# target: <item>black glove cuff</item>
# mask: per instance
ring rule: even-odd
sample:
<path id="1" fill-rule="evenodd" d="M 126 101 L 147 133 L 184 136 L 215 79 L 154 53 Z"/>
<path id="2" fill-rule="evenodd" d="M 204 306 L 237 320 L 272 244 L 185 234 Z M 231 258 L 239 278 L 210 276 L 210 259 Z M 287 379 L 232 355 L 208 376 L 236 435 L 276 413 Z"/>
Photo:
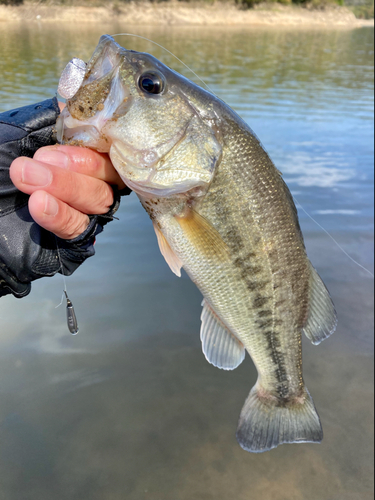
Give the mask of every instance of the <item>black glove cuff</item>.
<path id="1" fill-rule="evenodd" d="M 8 267 L 2 262 L 0 257 L 0 297 L 11 293 L 17 298 L 21 298 L 29 294 L 31 289 L 31 283 L 23 283 L 16 278 L 10 271 Z"/>

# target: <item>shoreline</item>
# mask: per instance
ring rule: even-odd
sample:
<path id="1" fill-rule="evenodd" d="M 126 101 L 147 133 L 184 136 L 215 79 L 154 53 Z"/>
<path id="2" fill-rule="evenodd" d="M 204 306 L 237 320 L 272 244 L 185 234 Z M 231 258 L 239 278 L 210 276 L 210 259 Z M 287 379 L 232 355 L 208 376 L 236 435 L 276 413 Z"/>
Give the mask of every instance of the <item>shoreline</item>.
<path id="1" fill-rule="evenodd" d="M 77 23 L 114 22 L 122 22 L 129 25 L 160 26 L 237 26 L 241 27 L 250 26 L 285 26 L 295 28 L 329 27 L 340 28 L 374 27 L 374 20 L 357 19 L 352 11 L 344 7 L 334 7 L 323 10 L 312 10 L 296 6 L 286 6 L 279 4 L 264 5 L 252 10 L 241 10 L 233 4 L 216 3 L 212 5 L 176 2 L 168 3 L 131 3 L 126 5 L 118 4 L 110 4 L 106 7 L 64 6 L 53 6 L 30 4 L 18 6 L 10 6 L 0 5 L 0 22 L 16 22 L 43 23 L 56 22 L 73 24 Z"/>

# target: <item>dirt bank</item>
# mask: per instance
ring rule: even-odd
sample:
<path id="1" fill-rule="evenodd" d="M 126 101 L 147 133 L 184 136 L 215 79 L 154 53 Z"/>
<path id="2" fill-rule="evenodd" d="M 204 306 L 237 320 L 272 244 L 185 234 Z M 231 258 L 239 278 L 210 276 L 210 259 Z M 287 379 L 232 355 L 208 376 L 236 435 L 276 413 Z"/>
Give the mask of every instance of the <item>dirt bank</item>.
<path id="1" fill-rule="evenodd" d="M 165 4 L 138 3 L 122 4 L 111 4 L 107 7 L 80 7 L 34 5 L 30 4 L 17 7 L 0 6 L 0 22 L 18 21 L 39 22 L 46 22 L 57 21 L 65 23 L 77 23 L 110 22 L 115 19 L 126 24 L 145 25 L 267 25 L 302 27 L 344 27 L 348 28 L 374 25 L 373 21 L 356 19 L 353 13 L 347 9 L 342 7 L 333 8 L 328 10 L 309 10 L 297 7 L 285 6 L 278 4 L 253 10 L 241 10 L 233 4 L 226 4 L 218 3 L 213 5 L 185 4 L 178 2 Z"/>

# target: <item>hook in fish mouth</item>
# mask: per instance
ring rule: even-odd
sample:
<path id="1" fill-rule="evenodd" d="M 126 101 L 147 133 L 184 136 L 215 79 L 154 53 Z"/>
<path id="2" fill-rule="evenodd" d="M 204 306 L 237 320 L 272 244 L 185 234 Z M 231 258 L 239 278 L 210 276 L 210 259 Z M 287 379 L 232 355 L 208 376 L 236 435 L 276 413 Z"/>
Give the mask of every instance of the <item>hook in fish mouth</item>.
<path id="1" fill-rule="evenodd" d="M 67 65 L 63 71 L 60 78 L 58 88 L 57 90 L 60 96 L 66 99 L 70 99 L 76 94 L 84 80 L 86 71 L 86 63 L 82 60 L 78 58 L 73 58 Z"/>

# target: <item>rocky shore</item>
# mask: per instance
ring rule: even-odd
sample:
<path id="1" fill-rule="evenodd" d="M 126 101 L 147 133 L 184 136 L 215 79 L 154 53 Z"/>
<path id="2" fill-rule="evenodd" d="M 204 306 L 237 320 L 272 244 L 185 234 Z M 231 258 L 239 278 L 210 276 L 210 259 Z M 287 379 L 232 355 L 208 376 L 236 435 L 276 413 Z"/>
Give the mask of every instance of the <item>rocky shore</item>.
<path id="1" fill-rule="evenodd" d="M 0 22 L 20 21 L 37 22 L 83 23 L 110 22 L 116 20 L 131 25 L 199 25 L 206 26 L 213 25 L 286 26 L 299 28 L 310 27 L 335 27 L 352 28 L 366 26 L 374 26 L 374 20 L 367 20 L 357 19 L 351 11 L 344 7 L 335 7 L 322 10 L 310 10 L 305 8 L 275 4 L 261 6 L 252 10 L 241 10 L 234 4 L 216 3 L 212 5 L 176 2 L 164 3 L 134 3 L 125 4 L 109 3 L 108 7 L 58 6 L 51 6 L 39 4 L 28 4 L 16 7 L 0 5 Z"/>

